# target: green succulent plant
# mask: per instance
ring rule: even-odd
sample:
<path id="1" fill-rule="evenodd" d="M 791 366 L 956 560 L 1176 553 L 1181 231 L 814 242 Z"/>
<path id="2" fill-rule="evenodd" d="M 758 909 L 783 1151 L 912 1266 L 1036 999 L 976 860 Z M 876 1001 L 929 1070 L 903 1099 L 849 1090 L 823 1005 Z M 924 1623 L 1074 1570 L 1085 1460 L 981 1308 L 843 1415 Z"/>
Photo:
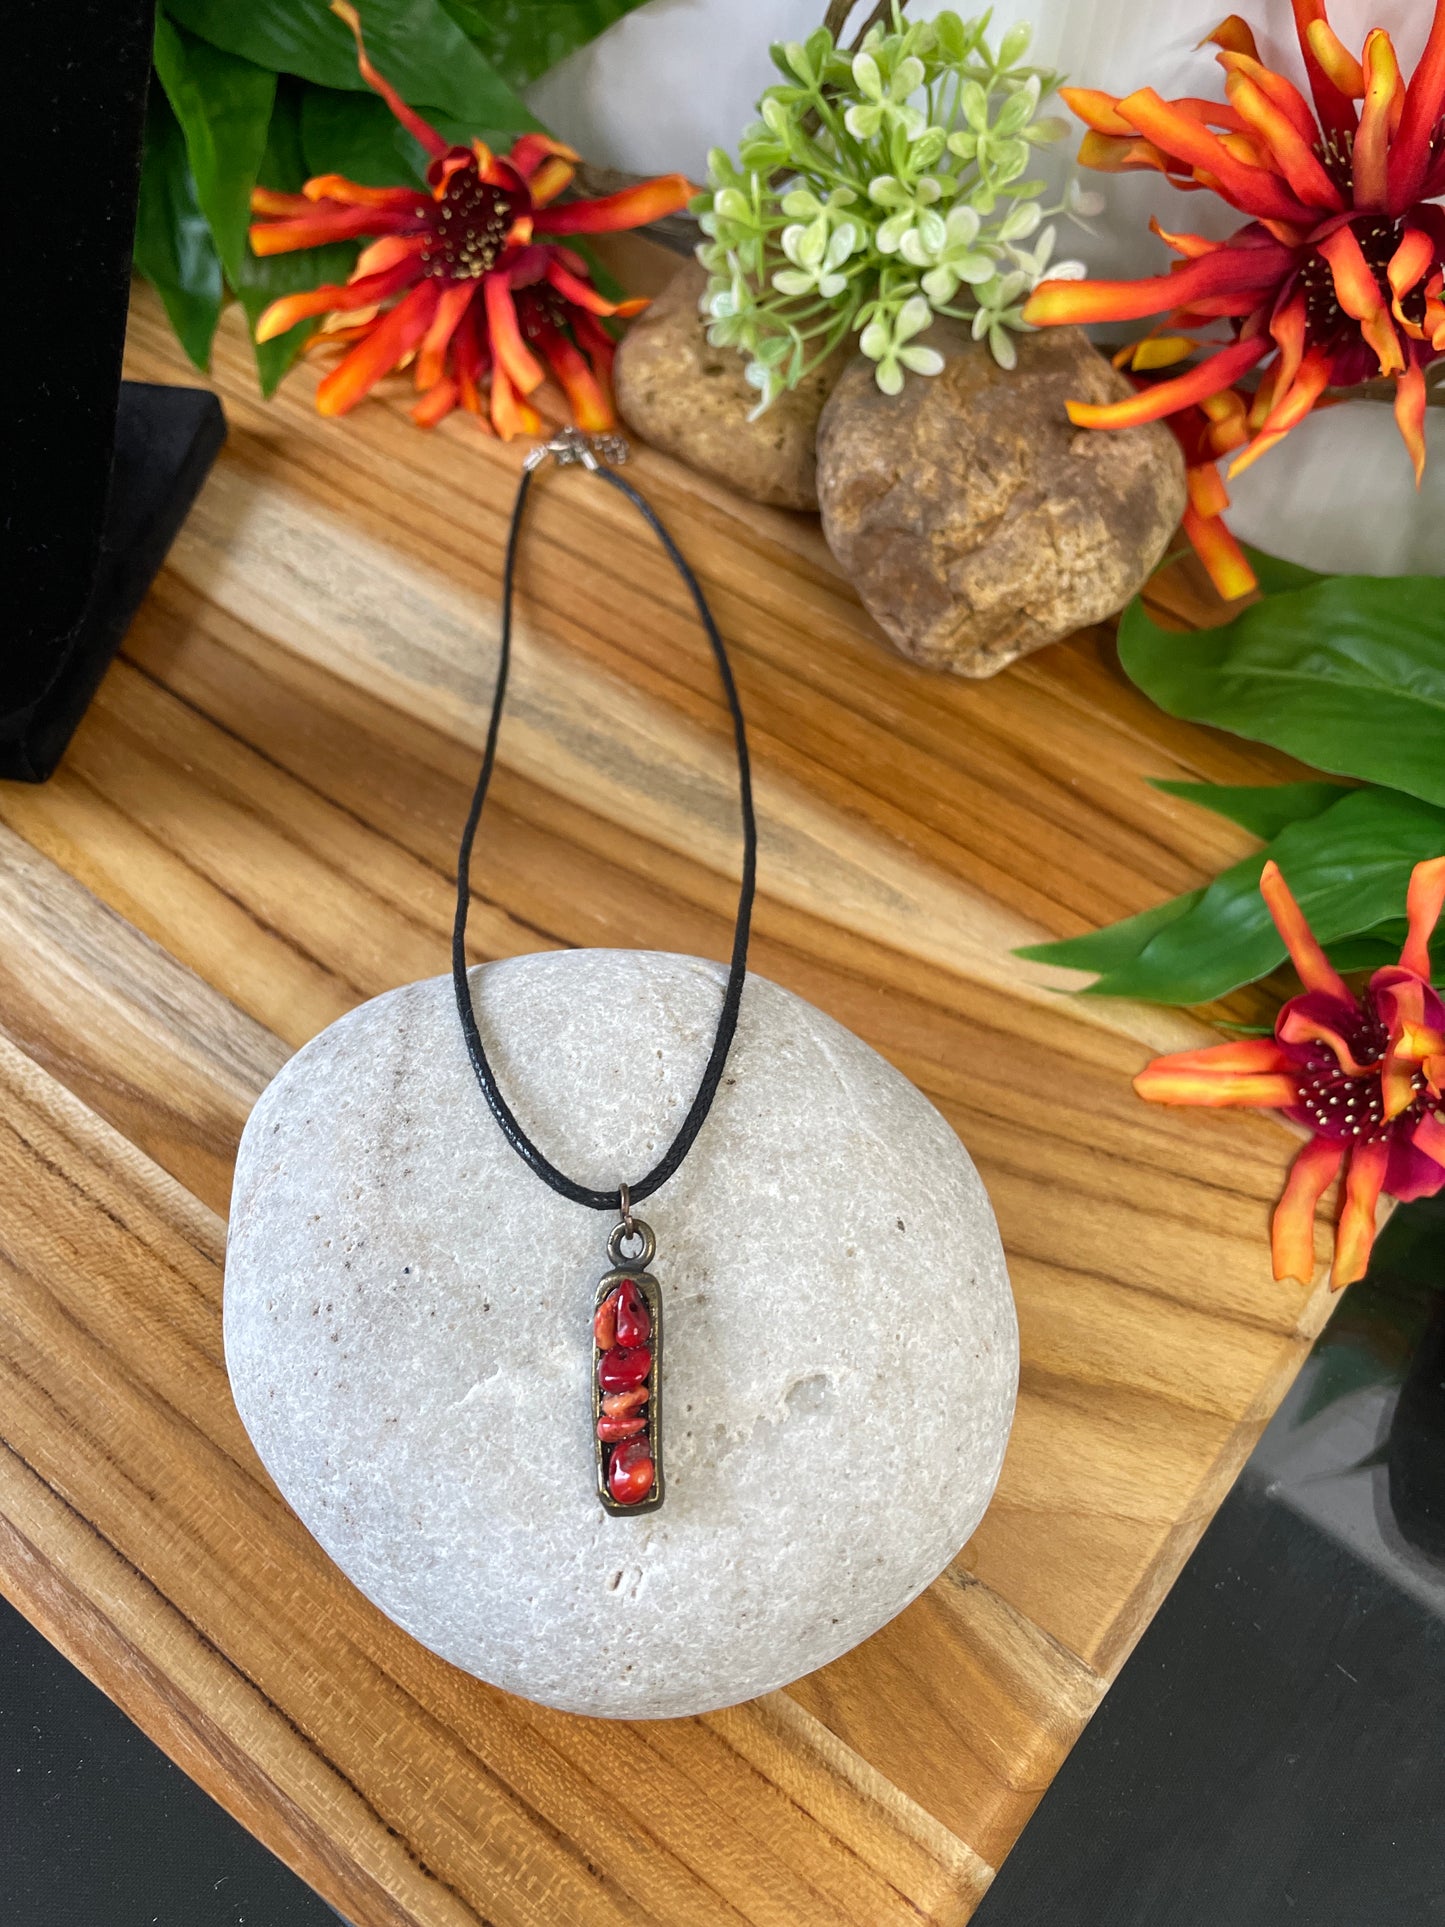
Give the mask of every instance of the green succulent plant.
<path id="1" fill-rule="evenodd" d="M 896 4 L 889 25 L 874 25 L 850 53 L 822 26 L 805 41 L 774 45 L 771 56 L 785 79 L 761 95 L 758 120 L 743 131 L 736 160 L 719 148 L 709 155 L 709 188 L 691 204 L 706 238 L 696 251 L 710 278 L 704 302 L 710 340 L 746 356 L 748 380 L 759 390 L 758 412 L 822 361 L 853 331 L 884 392 L 898 393 L 908 373 L 935 375 L 944 358 L 922 338 L 938 313 L 967 321 L 1004 367 L 1013 367 L 1024 302 L 1039 279 L 1082 275 L 1082 263 L 1053 261 L 1055 230 L 1042 222 L 1064 207 L 1042 208 L 1043 181 L 1027 178 L 1032 150 L 1064 137 L 1066 123 L 1039 113 L 1059 77 L 1023 64 L 1032 31 L 1016 25 L 991 49 L 988 14 L 966 21 L 952 11 L 906 25 Z"/>

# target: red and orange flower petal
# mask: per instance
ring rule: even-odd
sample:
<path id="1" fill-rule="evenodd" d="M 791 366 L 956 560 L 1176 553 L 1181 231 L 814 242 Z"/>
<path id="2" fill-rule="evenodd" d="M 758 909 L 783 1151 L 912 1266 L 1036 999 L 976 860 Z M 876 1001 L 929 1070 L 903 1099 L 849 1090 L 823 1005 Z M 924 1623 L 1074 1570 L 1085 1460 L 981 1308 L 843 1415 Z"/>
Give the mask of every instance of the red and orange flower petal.
<path id="1" fill-rule="evenodd" d="M 1187 506 L 1182 519 L 1183 531 L 1220 596 L 1226 600 L 1233 600 L 1252 593 L 1258 586 L 1258 579 L 1238 542 L 1219 516 L 1203 516 L 1191 504 Z"/>
<path id="2" fill-rule="evenodd" d="M 1445 1168 L 1445 1122 L 1434 1112 L 1426 1111 L 1415 1126 L 1411 1137 L 1415 1148 L 1441 1166 Z M 1442 1170 L 1441 1181 L 1445 1184 L 1445 1170 Z"/>
<path id="3" fill-rule="evenodd" d="M 447 153 L 448 144 L 439 133 L 411 109 L 372 65 L 365 49 L 360 20 L 355 7 L 346 0 L 331 0 L 331 11 L 351 29 L 356 43 L 358 67 L 363 79 L 384 99 L 396 118 L 433 158 Z"/>
<path id="4" fill-rule="evenodd" d="M 1174 251 L 1186 259 L 1196 259 L 1216 252 L 1229 244 L 1222 240 L 1214 240 L 1187 232 L 1165 230 L 1154 216 L 1150 218 L 1149 228 Z"/>
<path id="5" fill-rule="evenodd" d="M 1198 173 L 1204 171 L 1218 183 L 1220 194 L 1247 213 L 1295 222 L 1311 220 L 1311 210 L 1274 175 L 1237 158 L 1220 138 L 1176 104 L 1165 102 L 1151 87 L 1135 91 L 1120 102 L 1120 110 L 1149 140 L 1188 163 Z"/>
<path id="6" fill-rule="evenodd" d="M 255 340 L 265 342 L 285 333 L 303 319 L 330 312 L 345 314 L 371 307 L 401 290 L 412 279 L 410 263 L 403 263 L 382 272 L 351 280 L 342 285 L 327 284 L 279 298 L 265 309 L 255 324 Z"/>
<path id="7" fill-rule="evenodd" d="M 1036 288 L 1025 307 L 1025 321 L 1038 326 L 1140 319 L 1169 310 L 1178 310 L 1216 294 L 1247 293 L 1262 300 L 1289 262 L 1288 252 L 1271 244 L 1267 247 L 1227 247 L 1175 264 L 1167 274 L 1128 281 L 1082 280 L 1045 280 Z"/>
<path id="8" fill-rule="evenodd" d="M 1424 339 L 1425 331 L 1421 325 L 1407 320 L 1401 305 L 1404 297 L 1416 288 L 1435 262 L 1436 244 L 1430 233 L 1418 226 L 1406 226 L 1400 240 L 1387 266 L 1387 277 L 1392 295 L 1392 312 L 1396 322 L 1414 339 Z"/>
<path id="9" fill-rule="evenodd" d="M 1431 978 L 1430 940 L 1445 906 L 1445 855 L 1415 864 L 1409 883 L 1406 908 L 1408 935 L 1400 957 L 1400 967 L 1412 972 L 1428 983 Z"/>
<path id="10" fill-rule="evenodd" d="M 545 278 L 570 304 L 597 315 L 628 317 L 640 312 L 650 304 L 647 297 L 637 297 L 614 303 L 606 297 L 588 281 L 573 273 L 554 256 L 549 254 L 545 269 Z"/>
<path id="11" fill-rule="evenodd" d="M 1316 1211 L 1320 1200 L 1336 1176 L 1345 1157 L 1345 1146 L 1322 1137 L 1315 1137 L 1298 1152 L 1271 1221 L 1272 1272 L 1277 1282 L 1292 1278 L 1308 1287 L 1315 1272 L 1314 1232 Z"/>
<path id="12" fill-rule="evenodd" d="M 1111 137 L 1129 139 L 1136 133 L 1135 127 L 1118 111 L 1118 97 L 1101 90 L 1068 86 L 1059 89 L 1059 97 L 1088 128 Z"/>
<path id="13" fill-rule="evenodd" d="M 1258 336 L 1233 342 L 1182 375 L 1157 383 L 1122 401 L 1108 404 L 1077 403 L 1070 400 L 1066 405 L 1070 420 L 1077 426 L 1098 429 L 1133 426 L 1165 417 L 1229 386 L 1263 357 L 1270 345 L 1267 337 Z"/>
<path id="14" fill-rule="evenodd" d="M 439 296 L 439 284 L 430 278 L 415 287 L 392 309 L 378 320 L 367 334 L 323 380 L 317 389 L 316 408 L 321 414 L 334 416 L 347 412 L 381 379 L 416 349 L 431 322 Z"/>
<path id="15" fill-rule="evenodd" d="M 402 260 L 419 256 L 426 243 L 426 235 L 422 233 L 398 233 L 384 236 L 363 249 L 358 256 L 350 280 L 354 282 L 368 275 L 394 266 Z"/>
<path id="16" fill-rule="evenodd" d="M 410 411 L 412 420 L 424 429 L 434 427 L 458 406 L 459 390 L 457 382 L 449 377 L 444 377 L 433 385 L 418 401 Z"/>
<path id="17" fill-rule="evenodd" d="M 520 135 L 510 149 L 508 159 L 524 180 L 529 180 L 549 158 L 560 158 L 575 165 L 580 159 L 578 151 L 565 143 L 539 131 L 529 131 Z"/>
<path id="18" fill-rule="evenodd" d="M 589 362 L 577 346 L 560 331 L 544 323 L 537 330 L 536 338 L 549 367 L 566 394 L 577 428 L 589 433 L 605 432 L 615 427 L 615 416 L 606 392 Z"/>
<path id="19" fill-rule="evenodd" d="M 1292 0 L 1297 34 L 1317 112 L 1326 132 L 1354 134 L 1356 115 L 1350 94 L 1342 88 L 1315 50 L 1313 39 L 1317 24 L 1327 26 L 1325 0 Z"/>
<path id="20" fill-rule="evenodd" d="M 1153 143 L 1138 137 L 1127 139 L 1101 135 L 1091 130 L 1084 135 L 1078 151 L 1079 164 L 1092 170 L 1115 173 L 1147 169 L 1165 174 L 1177 187 L 1193 187 L 1199 185 L 1183 176 L 1179 167 Z"/>
<path id="21" fill-rule="evenodd" d="M 1175 335 L 1151 335 L 1128 345 L 1114 358 L 1115 366 L 1128 366 L 1137 372 L 1153 372 L 1176 365 L 1198 351 L 1198 343 L 1190 337 Z"/>
<path id="22" fill-rule="evenodd" d="M 1215 455 L 1227 453 L 1248 439 L 1248 421 L 1244 397 L 1231 387 L 1205 399 L 1199 405 L 1201 413 L 1208 423 L 1208 446 Z"/>
<path id="23" fill-rule="evenodd" d="M 1427 457 L 1424 429 L 1427 401 L 1426 382 L 1422 364 L 1411 355 L 1403 374 L 1397 379 L 1394 403 L 1394 418 L 1412 461 L 1417 490 L 1421 485 Z"/>
<path id="24" fill-rule="evenodd" d="M 1390 1140 L 1383 1138 L 1358 1144 L 1352 1150 L 1346 1175 L 1345 1201 L 1337 1229 L 1331 1287 L 1336 1291 L 1362 1278 L 1367 1270 L 1376 1230 L 1376 1213 L 1390 1152 Z"/>
<path id="25" fill-rule="evenodd" d="M 1368 1075 L 1375 1066 L 1375 1059 L 1363 1064 L 1357 1060 L 1341 1027 L 1333 1023 L 1314 1006 L 1325 1001 L 1321 996 L 1308 995 L 1290 1000 L 1283 1008 L 1277 1021 L 1276 1034 L 1283 1044 L 1323 1043 L 1330 1049 L 1341 1069 L 1350 1076 Z M 1347 1017 L 1357 1014 L 1352 1000 L 1341 1014 Z"/>
<path id="26" fill-rule="evenodd" d="M 1278 110 L 1286 116 L 1297 131 L 1308 143 L 1319 141 L 1319 127 L 1307 101 L 1287 78 L 1264 65 L 1259 59 L 1242 52 L 1227 50 L 1217 57 L 1226 74 L 1237 73 L 1250 79 Z"/>
<path id="27" fill-rule="evenodd" d="M 1201 1071 L 1260 1074 L 1293 1072 L 1292 1059 L 1272 1036 L 1236 1039 L 1169 1054 L 1154 1061 L 1147 1069 L 1151 1071 L 1166 1064 L 1171 1071 Z"/>
<path id="28" fill-rule="evenodd" d="M 1258 63 L 1259 51 L 1252 28 L 1242 17 L 1236 14 L 1230 14 L 1197 46 L 1213 44 L 1230 54 L 1242 55 Z"/>
<path id="29" fill-rule="evenodd" d="M 1248 446 L 1231 464 L 1229 472 L 1231 479 L 1245 470 L 1282 440 L 1311 411 L 1329 384 L 1331 360 L 1327 350 L 1312 347 L 1304 356 L 1295 379 L 1287 391 L 1273 398 L 1264 419 Z"/>
<path id="30" fill-rule="evenodd" d="M 1388 206 L 1400 212 L 1420 197 L 1431 165 L 1434 141 L 1445 106 L 1445 0 L 1437 0 L 1425 49 L 1407 87 L 1399 123 L 1391 148 L 1388 167 Z"/>
<path id="31" fill-rule="evenodd" d="M 345 205 L 406 210 L 415 209 L 419 190 L 402 186 L 381 187 L 358 184 L 337 173 L 308 178 L 302 190 L 304 199 L 311 203 L 329 200 Z"/>
<path id="32" fill-rule="evenodd" d="M 583 310 L 571 315 L 571 324 L 574 335 L 579 344 L 588 355 L 600 380 L 610 382 L 611 370 L 616 351 L 616 343 L 596 319 Z"/>
<path id="33" fill-rule="evenodd" d="M 446 286 L 438 301 L 434 315 L 418 350 L 414 382 L 419 390 L 431 390 L 443 379 L 448 351 L 457 327 L 476 294 L 476 283 L 463 281 Z"/>
<path id="34" fill-rule="evenodd" d="M 1321 17 L 1309 23 L 1307 38 L 1307 54 L 1312 56 L 1340 94 L 1351 100 L 1363 99 L 1366 84 L 1363 67 L 1338 38 L 1326 20 Z"/>
<path id="35" fill-rule="evenodd" d="M 401 209 L 379 209 L 361 206 L 344 206 L 338 203 L 319 203 L 305 216 L 284 217 L 252 224 L 249 230 L 250 245 L 257 256 L 262 257 L 318 246 L 330 242 L 399 232 L 411 217 Z"/>
<path id="36" fill-rule="evenodd" d="M 1260 891 L 1302 984 L 1307 992 L 1320 991 L 1348 1005 L 1355 1001 L 1349 988 L 1330 962 L 1312 932 L 1276 863 L 1271 859 L 1264 864 L 1260 882 Z"/>
<path id="37" fill-rule="evenodd" d="M 1423 328 L 1426 339 L 1437 349 L 1445 348 L 1445 270 L 1434 274 L 1426 284 L 1424 306 Z"/>
<path id="38" fill-rule="evenodd" d="M 573 148 L 544 134 L 529 131 L 520 136 L 509 151 L 508 162 L 527 184 L 534 206 L 544 206 L 557 197 L 572 180 L 580 157 Z"/>
<path id="39" fill-rule="evenodd" d="M 1388 201 L 1388 164 L 1391 133 L 1402 109 L 1404 89 L 1398 62 L 1389 34 L 1377 28 L 1367 35 L 1364 51 L 1366 89 L 1353 148 L 1353 196 L 1356 207 L 1366 210 L 1384 210 Z"/>
<path id="40" fill-rule="evenodd" d="M 1197 517 L 1207 520 L 1221 516 L 1231 505 L 1225 484 L 1213 462 L 1206 462 L 1189 467 L 1185 473 L 1189 505 Z"/>
<path id="41" fill-rule="evenodd" d="M 1308 139 L 1289 116 L 1246 73 L 1236 72 L 1229 75 L 1228 90 L 1231 101 L 1268 147 L 1270 157 L 1299 200 L 1312 206 L 1339 211 L 1347 205 L 1342 194 L 1330 178 L 1313 149 L 1319 130 L 1312 126 Z"/>
<path id="42" fill-rule="evenodd" d="M 490 409 L 492 426 L 502 440 L 510 440 L 519 434 L 538 435 L 541 429 L 541 420 L 534 408 L 519 396 L 504 367 L 499 361 L 492 369 L 490 388 Z"/>
<path id="43" fill-rule="evenodd" d="M 507 272 L 494 272 L 484 276 L 482 282 L 488 332 L 497 369 L 504 371 L 510 384 L 524 395 L 531 393 L 544 380 L 544 370 L 523 339 Z M 494 408 L 494 422 L 505 439 L 505 432 L 496 420 Z"/>
<path id="44" fill-rule="evenodd" d="M 1352 228 L 1345 223 L 1316 244 L 1331 270 L 1336 297 L 1342 310 L 1360 323 L 1362 333 L 1377 355 L 1382 376 L 1403 372 L 1404 358 L 1378 284 Z"/>
<path id="45" fill-rule="evenodd" d="M 1216 1066 L 1209 1063 L 1212 1050 L 1165 1055 L 1153 1061 L 1134 1077 L 1133 1086 L 1138 1095 L 1148 1101 L 1215 1108 L 1237 1106 L 1282 1109 L 1292 1106 L 1298 1099 L 1298 1081 L 1292 1072 L 1232 1068 L 1227 1056 Z M 1226 1054 L 1235 1047 L 1226 1045 L 1214 1048 Z"/>
<path id="46" fill-rule="evenodd" d="M 563 234 L 613 232 L 641 226 L 684 209 L 697 190 L 681 173 L 654 178 L 605 197 L 575 200 L 539 209 L 536 219 L 537 234 Z"/>
<path id="47" fill-rule="evenodd" d="M 1281 352 L 1275 371 L 1275 392 L 1281 397 L 1286 396 L 1295 381 L 1303 361 L 1307 335 L 1307 301 L 1303 292 L 1298 292 L 1280 307 L 1270 322 L 1270 331 Z"/>
<path id="48" fill-rule="evenodd" d="M 575 167 L 557 157 L 545 162 L 531 178 L 528 184 L 534 207 L 545 207 L 555 200 L 570 184 L 575 176 Z"/>
<path id="49" fill-rule="evenodd" d="M 311 210 L 305 194 L 283 192 L 258 185 L 252 191 L 249 204 L 251 212 L 276 216 L 305 214 Z"/>

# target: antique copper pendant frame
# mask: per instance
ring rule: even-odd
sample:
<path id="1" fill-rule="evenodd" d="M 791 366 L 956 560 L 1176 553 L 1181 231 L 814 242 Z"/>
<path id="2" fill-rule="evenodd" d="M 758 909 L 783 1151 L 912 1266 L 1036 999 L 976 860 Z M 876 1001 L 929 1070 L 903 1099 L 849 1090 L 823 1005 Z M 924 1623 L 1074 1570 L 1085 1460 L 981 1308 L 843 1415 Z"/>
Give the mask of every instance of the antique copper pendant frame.
<path id="1" fill-rule="evenodd" d="M 608 1254 L 614 1265 L 598 1282 L 593 1301 L 593 1319 L 607 1298 L 622 1282 L 631 1281 L 641 1294 L 649 1314 L 651 1363 L 644 1383 L 647 1389 L 645 1436 L 654 1470 L 653 1483 L 644 1499 L 623 1503 L 614 1498 L 608 1486 L 609 1461 L 615 1446 L 599 1437 L 597 1430 L 604 1395 L 599 1372 L 607 1351 L 592 1337 L 591 1406 L 597 1494 L 604 1510 L 615 1516 L 634 1516 L 659 1509 L 664 1497 L 661 1412 L 662 1300 L 659 1283 L 646 1268 L 655 1254 L 655 1238 L 649 1226 L 629 1213 L 608 1238 Z M 641 1248 L 630 1262 L 626 1256 L 624 1246 L 638 1240 Z"/>

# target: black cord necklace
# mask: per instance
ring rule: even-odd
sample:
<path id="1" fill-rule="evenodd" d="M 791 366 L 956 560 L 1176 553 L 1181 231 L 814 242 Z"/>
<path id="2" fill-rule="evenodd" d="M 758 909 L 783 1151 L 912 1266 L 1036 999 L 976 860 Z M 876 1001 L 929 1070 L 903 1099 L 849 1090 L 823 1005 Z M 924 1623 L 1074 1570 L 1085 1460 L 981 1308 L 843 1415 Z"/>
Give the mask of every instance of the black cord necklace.
<path id="1" fill-rule="evenodd" d="M 756 876 L 757 837 L 745 723 L 727 651 L 700 584 L 653 507 L 608 463 L 626 460 L 626 444 L 618 436 L 591 437 L 569 427 L 527 457 L 511 515 L 505 553 L 498 666 L 483 758 L 459 845 L 451 966 L 458 1013 L 468 1054 L 483 1095 L 506 1139 L 527 1165 L 557 1193 L 580 1205 L 620 1214 L 606 1245 L 612 1267 L 597 1286 L 594 1305 L 592 1399 L 596 1478 L 600 1500 L 611 1513 L 651 1510 L 662 1503 L 660 1377 L 662 1328 L 660 1288 L 647 1270 L 656 1252 L 655 1234 L 631 1209 L 672 1177 L 692 1148 L 716 1097 L 736 1028 L 744 983 Z M 669 1147 L 647 1174 L 610 1192 L 584 1186 L 561 1171 L 527 1135 L 499 1087 L 477 1025 L 467 974 L 466 944 L 473 845 L 494 768 L 510 665 L 516 564 L 526 505 L 537 470 L 550 455 L 559 466 L 580 465 L 626 497 L 649 524 L 689 591 L 715 657 L 731 716 L 738 766 L 744 854 L 730 967 L 713 1044 L 694 1099 Z"/>

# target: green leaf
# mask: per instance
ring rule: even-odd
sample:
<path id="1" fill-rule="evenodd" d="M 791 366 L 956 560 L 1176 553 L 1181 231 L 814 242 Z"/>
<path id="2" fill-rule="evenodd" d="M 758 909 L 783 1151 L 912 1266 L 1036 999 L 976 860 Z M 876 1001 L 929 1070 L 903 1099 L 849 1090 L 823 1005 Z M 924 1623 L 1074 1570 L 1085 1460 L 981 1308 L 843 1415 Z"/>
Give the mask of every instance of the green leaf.
<path id="1" fill-rule="evenodd" d="M 441 0 L 446 10 L 506 80 L 520 89 L 641 4 L 643 0 Z"/>
<path id="2" fill-rule="evenodd" d="M 1445 853 L 1445 812 L 1411 797 L 1381 789 L 1352 790 L 1318 817 L 1286 826 L 1264 853 L 1247 857 L 1214 880 L 1191 910 L 1165 924 L 1134 959 L 1103 975 L 1091 989 L 1098 994 L 1132 996 L 1176 1005 L 1205 1002 L 1268 974 L 1285 960 L 1285 950 L 1258 891 L 1265 853 L 1276 860 L 1320 942 L 1326 944 L 1367 931 L 1402 914 L 1410 872 L 1417 861 Z"/>
<path id="3" fill-rule="evenodd" d="M 366 0 L 363 19 L 368 52 L 377 69 L 410 105 L 430 105 L 453 116 L 471 130 L 496 129 L 517 131 L 539 125 L 516 93 L 437 0 Z M 187 29 L 221 49 L 276 72 L 294 74 L 321 86 L 356 92 L 369 91 L 359 72 L 351 32 L 329 9 L 326 0 L 191 0 L 166 0 L 167 11 Z"/>
<path id="4" fill-rule="evenodd" d="M 1267 842 L 1290 823 L 1314 818 L 1348 792 L 1339 784 L 1312 782 L 1259 786 L 1228 786 L 1153 778 L 1152 787 L 1196 804 L 1224 816 Z"/>
<path id="5" fill-rule="evenodd" d="M 1327 944 L 1325 948 L 1331 961 L 1339 971 L 1375 970 L 1383 965 L 1397 963 L 1407 935 L 1408 926 L 1404 919 L 1383 922 L 1369 931 Z"/>
<path id="6" fill-rule="evenodd" d="M 1323 769 L 1375 782 L 1445 806 L 1445 595 L 1440 578 L 1338 576 L 1256 602 L 1225 626 L 1185 635 L 1156 626 L 1137 599 L 1125 614 L 1119 634 L 1119 658 L 1130 677 L 1170 714 L 1213 724 L 1277 746 Z"/>
<path id="7" fill-rule="evenodd" d="M 135 267 L 157 290 L 183 348 L 197 368 L 206 373 L 223 297 L 222 267 L 211 233 L 199 206 L 181 129 L 162 89 L 152 87 L 148 105 L 134 253 Z"/>
<path id="8" fill-rule="evenodd" d="M 316 86 L 304 86 L 300 96 L 300 140 L 308 175 L 336 172 L 365 185 L 423 184 L 429 157 L 419 142 L 401 125 L 381 98 Z M 464 127 L 430 106 L 420 110 L 446 139 L 461 142 L 469 141 L 478 130 Z"/>
<path id="9" fill-rule="evenodd" d="M 154 57 L 157 73 L 182 131 L 199 206 L 207 221 L 226 272 L 233 280 L 247 251 L 250 199 L 266 144 L 276 87 L 276 74 L 185 33 L 160 12 L 155 23 Z"/>
<path id="10" fill-rule="evenodd" d="M 253 331 L 260 313 L 278 297 L 329 282 L 343 282 L 353 266 L 357 250 L 352 243 L 337 243 L 275 256 L 257 257 L 247 248 L 231 280 Z M 301 145 L 302 98 L 314 90 L 284 75 L 278 80 L 265 149 L 257 175 L 262 185 L 281 191 L 296 192 L 310 171 Z M 271 395 L 301 350 L 316 323 L 305 321 L 278 338 L 253 345 L 263 394 Z"/>
<path id="11" fill-rule="evenodd" d="M 1158 932 L 1196 906 L 1205 893 L 1202 886 L 1148 910 L 1093 932 L 1071 938 L 1018 948 L 1012 953 L 1022 958 L 1082 970 L 1107 973 L 1135 959 Z"/>
<path id="12" fill-rule="evenodd" d="M 1267 841 L 1290 823 L 1314 817 L 1349 791 L 1338 785 L 1308 782 L 1280 785 L 1239 787 L 1156 779 L 1153 787 L 1212 809 Z M 1204 895 L 1203 885 L 1151 909 L 1098 931 L 1074 938 L 1022 948 L 1013 953 L 1028 959 L 1107 974 L 1134 960 L 1159 931 L 1195 907 Z"/>
<path id="13" fill-rule="evenodd" d="M 1262 592 L 1269 595 L 1291 591 L 1307 587 L 1326 578 L 1318 572 L 1270 555 L 1246 545 L 1242 545 L 1246 558 L 1253 569 Z"/>

